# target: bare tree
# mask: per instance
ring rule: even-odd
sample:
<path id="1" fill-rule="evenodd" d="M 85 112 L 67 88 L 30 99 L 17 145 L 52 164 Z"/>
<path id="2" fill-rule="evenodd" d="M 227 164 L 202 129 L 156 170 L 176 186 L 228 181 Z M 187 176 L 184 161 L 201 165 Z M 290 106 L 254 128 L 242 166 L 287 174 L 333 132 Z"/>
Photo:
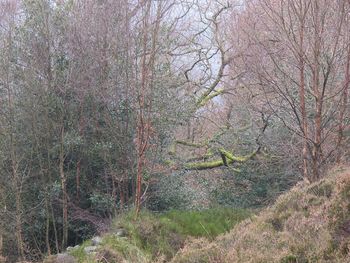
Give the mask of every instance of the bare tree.
<path id="1" fill-rule="evenodd" d="M 249 88 L 254 87 L 262 91 L 262 97 L 277 117 L 291 130 L 300 136 L 302 143 L 301 151 L 303 176 L 313 181 L 320 178 L 320 173 L 337 150 L 330 142 L 335 133 L 337 124 L 333 121 L 342 98 L 343 84 L 339 80 L 344 71 L 338 66 L 344 55 L 344 47 L 345 39 L 341 33 L 344 28 L 344 21 L 346 12 L 344 3 L 320 1 L 251 1 L 247 3 L 247 9 L 242 15 L 239 22 L 242 27 L 239 31 L 244 40 L 240 43 L 240 50 L 242 54 L 242 64 L 236 65 L 236 69 L 246 73 L 242 82 Z M 332 15 L 337 12 L 337 16 Z"/>

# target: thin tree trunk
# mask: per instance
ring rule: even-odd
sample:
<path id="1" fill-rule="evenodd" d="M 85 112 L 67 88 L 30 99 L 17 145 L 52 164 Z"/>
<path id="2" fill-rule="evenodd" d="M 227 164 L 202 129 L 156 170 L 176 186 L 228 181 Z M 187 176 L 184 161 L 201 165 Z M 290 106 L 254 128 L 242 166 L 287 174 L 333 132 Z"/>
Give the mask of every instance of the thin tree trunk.
<path id="1" fill-rule="evenodd" d="M 112 197 L 115 205 L 117 202 L 117 195 L 116 178 L 117 180 L 116 176 L 113 171 L 111 171 L 112 187 Z M 116 214 L 116 208 L 114 204 L 113 209 L 113 213 Z"/>
<path id="2" fill-rule="evenodd" d="M 137 218 L 141 208 L 141 199 L 142 181 L 142 177 L 144 160 L 144 156 L 142 155 L 143 156 L 139 156 L 137 164 L 137 172 L 136 191 L 136 197 L 135 202 L 136 212 L 136 216 Z"/>
<path id="3" fill-rule="evenodd" d="M 22 226 L 22 221 L 21 212 L 22 214 L 21 207 L 21 199 L 20 194 L 18 191 L 20 190 L 16 190 L 16 230 L 16 234 L 18 246 L 18 251 L 21 259 L 24 259 L 24 245 L 22 233 L 23 233 Z M 16 179 L 15 181 L 17 181 Z"/>
<path id="4" fill-rule="evenodd" d="M 59 171 L 61 180 L 62 196 L 62 218 L 63 216 L 62 243 L 61 247 L 63 251 L 67 245 L 68 237 L 68 198 L 66 186 L 66 177 L 64 171 L 64 158 L 65 160 L 64 151 L 64 128 L 62 125 L 61 132 L 61 143 L 59 161 Z"/>
<path id="5" fill-rule="evenodd" d="M 130 26 L 129 5 L 128 0 L 124 0 L 125 12 L 125 28 L 126 42 L 125 40 L 126 46 L 126 57 L 125 59 L 126 63 L 125 67 L 126 67 L 125 75 L 126 79 L 126 90 L 125 94 L 126 100 L 126 109 L 125 131 L 125 136 L 127 139 L 129 135 L 130 113 L 129 115 L 130 106 L 129 93 L 131 90 L 130 79 L 129 75 L 131 70 L 129 62 L 130 60 L 129 48 L 130 44 Z M 125 197 L 125 199 L 124 203 L 128 202 L 129 194 L 129 181 L 128 174 L 127 170 L 129 166 L 129 161 L 128 156 L 126 153 L 124 156 L 124 165 L 126 168 L 123 173 L 122 191 Z M 129 143 L 127 141 L 126 145 L 126 149 L 129 153 L 129 151 L 128 147 L 130 147 Z"/>
<path id="6" fill-rule="evenodd" d="M 76 176 L 76 198 L 79 203 L 80 197 L 80 183 L 81 167 L 81 159 L 79 158 L 78 162 L 77 160 Z"/>
<path id="7" fill-rule="evenodd" d="M 3 254 L 3 236 L 2 232 L 0 232 L 0 257 L 0 262 L 3 262 L 4 259 Z M 1 231 L 3 230 L 0 230 Z"/>
<path id="8" fill-rule="evenodd" d="M 308 129 L 306 113 L 305 96 L 305 78 L 304 73 L 305 75 L 304 46 L 304 20 L 303 18 L 301 22 L 300 39 L 299 62 L 300 72 L 299 70 L 300 78 L 300 87 L 299 91 L 300 101 L 300 107 L 302 124 L 303 140 L 302 158 L 303 160 L 303 174 L 304 178 L 308 177 L 308 143 Z"/>
<path id="9" fill-rule="evenodd" d="M 321 147 L 322 125 L 322 114 L 323 100 L 323 96 L 320 90 L 320 82 L 319 75 L 320 63 L 319 65 L 320 46 L 321 38 L 319 30 L 319 7 L 317 1 L 315 1 L 313 11 L 314 9 L 314 16 L 315 24 L 314 28 L 315 32 L 314 41 L 314 48 L 313 83 L 313 90 L 315 98 L 315 113 L 316 111 L 315 120 L 314 137 L 312 155 L 312 181 L 318 180 L 320 175 L 320 165 Z"/>
<path id="10" fill-rule="evenodd" d="M 46 187 L 45 194 L 45 201 L 46 219 L 45 237 L 45 241 L 47 250 L 47 254 L 50 255 L 51 255 L 51 251 L 49 235 L 50 225 L 50 214 L 48 202 L 48 194 L 47 189 Z"/>
<path id="11" fill-rule="evenodd" d="M 137 173 L 136 177 L 135 210 L 135 217 L 137 217 L 140 211 L 141 201 L 142 175 L 143 174 L 145 153 L 147 147 L 148 141 L 148 129 L 149 129 L 147 121 L 145 117 L 145 101 L 146 93 L 148 86 L 147 80 L 148 74 L 148 68 L 146 64 L 147 51 L 148 31 L 149 26 L 148 21 L 150 13 L 151 3 L 147 0 L 145 13 L 143 19 L 143 38 L 142 42 L 143 46 L 143 52 L 141 66 L 141 84 L 139 98 L 139 110 L 137 128 Z"/>
<path id="12" fill-rule="evenodd" d="M 124 181 L 122 177 L 122 180 L 119 182 L 118 187 L 119 191 L 120 205 L 120 210 L 123 210 L 125 203 L 124 187 Z"/>
<path id="13" fill-rule="evenodd" d="M 52 204 L 53 203 L 49 202 L 51 214 L 52 216 L 52 223 L 54 232 L 55 242 L 56 253 L 59 253 L 60 251 L 58 238 L 58 234 L 56 224 L 55 216 Z"/>
<path id="14" fill-rule="evenodd" d="M 348 47 L 347 53 L 347 57 L 345 73 L 344 89 L 343 91 L 341 101 L 342 99 L 339 115 L 339 123 L 338 132 L 337 147 L 338 151 L 337 154 L 336 161 L 339 165 L 341 162 L 343 146 L 344 133 L 345 127 L 344 119 L 347 108 L 349 91 L 350 81 L 350 44 Z"/>

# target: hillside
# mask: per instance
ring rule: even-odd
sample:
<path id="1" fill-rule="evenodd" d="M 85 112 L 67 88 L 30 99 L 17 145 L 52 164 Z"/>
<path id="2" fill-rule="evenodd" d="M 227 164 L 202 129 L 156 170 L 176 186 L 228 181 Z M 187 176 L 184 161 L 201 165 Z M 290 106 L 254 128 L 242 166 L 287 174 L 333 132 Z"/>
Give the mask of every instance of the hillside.
<path id="1" fill-rule="evenodd" d="M 175 210 L 164 213 L 152 213 L 144 210 L 135 221 L 135 214 L 133 210 L 118 217 L 114 221 L 109 232 L 101 236 L 96 236 L 80 245 L 67 248 L 66 253 L 48 257 L 43 261 L 46 263 L 72 263 L 77 262 L 81 263 L 108 262 L 132 262 L 136 263 L 159 262 L 169 262 L 182 247 L 188 242 L 197 238 L 204 238 L 212 241 L 219 235 L 228 232 L 235 225 L 251 215 L 249 211 L 241 209 L 221 208 L 215 208 L 199 211 L 183 211 Z"/>
<path id="2" fill-rule="evenodd" d="M 79 262 L 156 262 L 195 263 L 274 262 L 286 263 L 299 262 L 350 262 L 350 169 L 338 168 L 319 182 L 311 184 L 304 182 L 300 183 L 288 192 L 279 197 L 274 205 L 261 211 L 258 215 L 250 217 L 237 225 L 229 232 L 217 237 L 218 234 L 223 233 L 248 216 L 248 212 L 241 210 L 220 209 L 200 212 L 172 212 L 160 215 L 144 212 L 138 220 L 134 221 L 132 214 L 117 220 L 111 232 L 102 237 L 100 243 L 92 253 L 85 253 L 94 241 L 88 240 L 84 244 L 69 252 Z M 125 229 L 125 235 L 115 235 L 121 229 Z M 51 258 L 48 262 L 57 262 Z"/>
<path id="3" fill-rule="evenodd" d="M 215 242 L 209 243 L 204 240 L 189 244 L 179 252 L 172 262 L 180 263 L 191 262 L 195 263 L 202 262 L 255 262 L 279 262 L 284 263 L 291 262 L 350 262 L 350 170 L 343 168 L 332 172 L 329 176 L 316 183 L 311 184 L 301 183 L 279 198 L 274 205 L 235 227 L 230 233 L 222 236 Z"/>

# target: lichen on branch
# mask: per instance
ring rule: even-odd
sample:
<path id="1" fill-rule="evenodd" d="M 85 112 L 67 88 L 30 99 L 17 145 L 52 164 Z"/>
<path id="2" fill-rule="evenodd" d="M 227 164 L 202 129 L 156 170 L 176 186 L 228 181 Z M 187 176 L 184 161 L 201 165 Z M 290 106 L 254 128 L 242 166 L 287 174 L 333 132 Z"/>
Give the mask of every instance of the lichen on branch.
<path id="1" fill-rule="evenodd" d="M 254 151 L 250 154 L 243 156 L 236 156 L 232 153 L 222 148 L 218 150 L 221 155 L 225 157 L 220 159 L 210 161 L 200 162 L 194 162 L 186 163 L 184 166 L 185 169 L 190 170 L 202 170 L 216 168 L 223 166 L 226 166 L 230 164 L 237 163 L 243 163 L 253 158 L 259 152 L 260 148 L 260 146 L 258 149 Z"/>
<path id="2" fill-rule="evenodd" d="M 175 142 L 176 144 L 180 144 L 186 146 L 192 147 L 199 148 L 206 146 L 208 143 L 209 142 L 205 141 L 201 143 L 196 143 L 180 140 L 176 140 Z"/>
<path id="3" fill-rule="evenodd" d="M 232 161 L 233 162 L 244 162 L 252 158 L 258 153 L 259 149 L 259 148 L 251 153 L 251 154 L 243 156 L 235 156 L 230 152 L 220 147 L 219 152 L 222 154 L 228 159 Z"/>
<path id="4" fill-rule="evenodd" d="M 197 108 L 199 108 L 205 106 L 208 102 L 209 101 L 218 96 L 222 94 L 223 94 L 224 90 L 223 89 L 219 89 L 216 91 L 214 91 L 208 94 L 206 93 L 202 96 L 200 98 L 197 102 Z"/>

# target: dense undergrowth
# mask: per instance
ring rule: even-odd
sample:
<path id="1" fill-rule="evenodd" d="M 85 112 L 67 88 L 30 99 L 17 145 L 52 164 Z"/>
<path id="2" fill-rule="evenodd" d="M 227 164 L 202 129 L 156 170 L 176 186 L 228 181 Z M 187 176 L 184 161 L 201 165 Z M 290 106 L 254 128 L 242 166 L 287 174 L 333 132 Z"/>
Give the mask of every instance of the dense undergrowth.
<path id="1" fill-rule="evenodd" d="M 219 208 L 196 211 L 179 211 L 175 210 L 164 213 L 155 214 L 148 211 L 143 211 L 135 221 L 133 211 L 127 213 L 116 219 L 109 233 L 103 236 L 103 241 L 96 254 L 89 254 L 85 253 L 84 248 L 91 245 L 91 240 L 85 242 L 78 248 L 70 252 L 79 262 L 133 262 L 137 263 L 148 262 L 159 262 L 170 261 L 181 248 L 188 242 L 197 238 L 203 238 L 211 242 L 219 235 L 229 231 L 235 225 L 251 215 L 249 211 L 241 209 Z M 123 229 L 127 233 L 125 237 L 118 237 L 115 234 L 118 229 Z"/>

